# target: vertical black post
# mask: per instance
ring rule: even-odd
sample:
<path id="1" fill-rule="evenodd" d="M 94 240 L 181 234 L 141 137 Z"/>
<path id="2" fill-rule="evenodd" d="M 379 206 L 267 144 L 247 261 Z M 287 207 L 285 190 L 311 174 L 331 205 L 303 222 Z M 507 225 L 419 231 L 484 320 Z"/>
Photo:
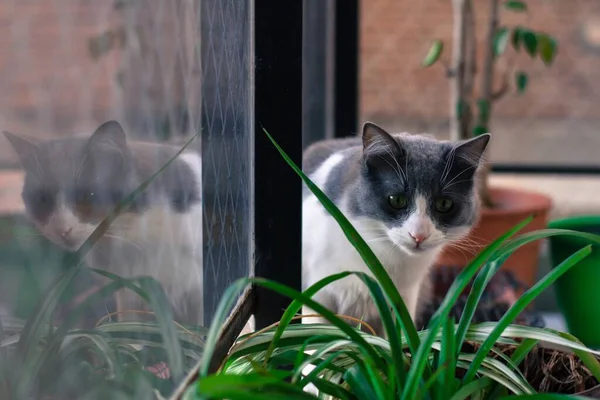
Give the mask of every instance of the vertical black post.
<path id="1" fill-rule="evenodd" d="M 254 201 L 255 275 L 277 281 L 297 289 L 301 289 L 301 214 L 302 188 L 300 179 L 281 157 L 263 132 L 263 126 L 296 163 L 300 166 L 302 149 L 302 35 L 303 1 L 254 0 L 254 111 L 255 115 L 254 148 Z M 290 300 L 273 292 L 257 288 L 255 319 L 257 328 L 261 328 L 279 320 Z"/>
<path id="2" fill-rule="evenodd" d="M 359 78 L 359 31 L 360 27 L 359 12 L 359 6 L 360 0 L 336 0 L 335 25 L 335 137 L 344 137 L 358 132 L 359 92 L 358 88 Z"/>

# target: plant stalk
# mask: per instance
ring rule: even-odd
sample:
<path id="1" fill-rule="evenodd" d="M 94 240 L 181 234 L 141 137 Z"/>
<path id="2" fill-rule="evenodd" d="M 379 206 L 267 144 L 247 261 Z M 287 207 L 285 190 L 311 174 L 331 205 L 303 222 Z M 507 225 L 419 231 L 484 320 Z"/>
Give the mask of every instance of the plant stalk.
<path id="1" fill-rule="evenodd" d="M 499 0 L 490 0 L 490 9 L 488 31 L 484 49 L 485 55 L 483 66 L 481 85 L 481 95 L 478 103 L 479 109 L 476 127 L 477 131 L 484 131 L 489 132 L 489 125 L 492 106 L 495 55 L 494 50 L 494 42 L 499 23 Z M 480 172 L 479 197 L 484 207 L 491 208 L 494 206 L 489 190 L 489 174 L 490 166 L 485 160 Z"/>
<path id="2" fill-rule="evenodd" d="M 465 87 L 464 83 L 465 77 L 465 60 L 467 29 L 466 18 L 467 4 L 470 0 L 453 0 L 453 18 L 454 22 L 453 29 L 453 42 L 450 85 L 450 136 L 451 140 L 461 140 L 469 137 L 469 127 L 464 125 L 464 120 L 465 110 L 469 108 L 465 96 Z"/>

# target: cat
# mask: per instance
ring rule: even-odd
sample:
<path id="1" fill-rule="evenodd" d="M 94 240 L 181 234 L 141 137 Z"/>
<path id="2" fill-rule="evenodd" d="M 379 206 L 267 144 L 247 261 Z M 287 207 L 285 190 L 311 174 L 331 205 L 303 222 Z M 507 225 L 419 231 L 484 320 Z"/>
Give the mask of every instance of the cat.
<path id="1" fill-rule="evenodd" d="M 429 292 L 429 272 L 442 249 L 466 236 L 478 219 L 480 205 L 476 191 L 476 179 L 491 134 L 482 134 L 472 139 L 458 142 L 442 141 L 422 135 L 391 134 L 374 123 L 367 122 L 363 125 L 362 138 L 356 137 L 321 141 L 310 145 L 303 153 L 303 171 L 331 199 L 357 230 L 376 255 L 392 279 L 404 301 L 413 320 L 417 318 L 419 307 L 427 300 Z M 327 276 L 344 271 L 360 271 L 370 273 L 367 266 L 345 236 L 337 223 L 320 204 L 315 196 L 305 188 L 303 195 L 302 272 L 304 289 Z M 363 320 L 380 336 L 384 334 L 382 324 L 366 286 L 354 275 L 332 283 L 321 290 L 312 298 L 334 312 Z M 322 322 L 322 318 L 303 318 L 303 323 Z M 304 307 L 303 314 L 312 314 L 312 310 Z"/>
<path id="2" fill-rule="evenodd" d="M 76 251 L 114 207 L 176 154 L 179 148 L 174 146 L 129 140 L 119 122 L 112 120 L 102 124 L 90 135 L 44 140 L 38 140 L 8 132 L 4 133 L 17 154 L 25 173 L 22 195 L 26 213 L 36 227 L 47 239 L 69 251 Z M 161 283 L 171 304 L 176 322 L 196 326 L 203 324 L 203 300 L 201 166 L 200 155 L 193 151 L 184 151 L 113 221 L 108 230 L 86 255 L 85 262 L 92 268 L 105 270 L 125 278 L 150 276 Z M 118 311 L 133 310 L 150 310 L 144 301 L 131 290 L 121 290 L 116 297 Z M 143 319 L 143 315 L 128 315 L 124 318 L 122 313 L 120 319 Z"/>

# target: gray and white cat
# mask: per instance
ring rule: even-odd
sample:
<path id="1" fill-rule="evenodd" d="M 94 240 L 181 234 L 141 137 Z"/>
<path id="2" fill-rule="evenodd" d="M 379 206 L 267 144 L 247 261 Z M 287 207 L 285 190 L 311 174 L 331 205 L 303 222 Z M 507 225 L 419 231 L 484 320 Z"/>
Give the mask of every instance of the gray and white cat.
<path id="1" fill-rule="evenodd" d="M 174 156 L 179 149 L 171 145 L 129 141 L 121 125 L 115 121 L 108 121 L 100 126 L 91 136 L 71 137 L 42 141 L 4 132 L 18 155 L 25 172 L 25 177 L 22 195 L 27 214 L 41 233 L 54 243 L 70 251 L 77 250 L 105 217 L 116 205 Z M 202 284 L 203 280 L 202 253 L 201 161 L 199 154 L 189 151 L 182 154 L 162 172 L 125 212 L 116 219 L 105 234 L 86 256 L 86 261 L 92 268 L 103 269 L 123 277 L 151 276 L 162 284 L 172 305 L 176 320 L 184 324 L 199 325 L 203 324 Z M 118 310 L 134 310 L 147 309 L 143 301 L 134 293 L 128 290 L 117 294 Z"/>
<path id="2" fill-rule="evenodd" d="M 362 138 L 328 140 L 312 144 L 303 154 L 303 170 L 332 200 L 367 242 L 388 272 L 402 296 L 413 319 L 417 317 L 418 307 L 428 296 L 428 274 L 435 260 L 446 245 L 462 238 L 468 233 L 478 218 L 479 204 L 475 188 L 477 172 L 491 135 L 485 134 L 470 140 L 459 142 L 440 141 L 422 135 L 390 134 L 375 124 L 368 122 L 363 125 Z M 327 276 L 344 271 L 370 272 L 361 257 L 349 242 L 336 222 L 319 203 L 315 196 L 306 189 L 303 196 L 303 239 L 302 264 L 304 289 Z M 313 298 L 336 313 L 362 319 L 382 335 L 383 328 L 366 286 L 353 275 L 325 287 Z M 304 323 L 316 322 L 307 318 Z M 305 315 L 312 310 L 305 309 Z"/>

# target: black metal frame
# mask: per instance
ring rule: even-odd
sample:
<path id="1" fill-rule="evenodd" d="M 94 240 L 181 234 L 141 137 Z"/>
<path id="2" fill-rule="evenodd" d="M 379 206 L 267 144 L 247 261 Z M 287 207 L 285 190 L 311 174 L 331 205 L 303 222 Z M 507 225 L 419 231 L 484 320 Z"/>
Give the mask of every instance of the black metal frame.
<path id="1" fill-rule="evenodd" d="M 302 186 L 299 178 L 280 156 L 263 131 L 264 126 L 297 165 L 301 165 L 302 147 L 302 57 L 303 1 L 254 0 L 254 118 L 254 215 L 255 275 L 277 281 L 295 289 L 301 290 L 301 216 Z M 255 328 L 265 327 L 279 320 L 291 300 L 271 291 L 256 286 Z"/>
<path id="2" fill-rule="evenodd" d="M 549 174 L 572 175 L 600 175 L 600 166 L 593 166 L 583 165 L 577 166 L 555 165 L 542 165 L 538 164 L 534 165 L 513 164 L 496 163 L 492 165 L 492 171 L 496 173 L 506 173 L 529 174 Z"/>
<path id="3" fill-rule="evenodd" d="M 358 132 L 359 114 L 359 46 L 360 19 L 360 0 L 335 0 L 335 101 L 335 137 L 344 137 Z"/>

